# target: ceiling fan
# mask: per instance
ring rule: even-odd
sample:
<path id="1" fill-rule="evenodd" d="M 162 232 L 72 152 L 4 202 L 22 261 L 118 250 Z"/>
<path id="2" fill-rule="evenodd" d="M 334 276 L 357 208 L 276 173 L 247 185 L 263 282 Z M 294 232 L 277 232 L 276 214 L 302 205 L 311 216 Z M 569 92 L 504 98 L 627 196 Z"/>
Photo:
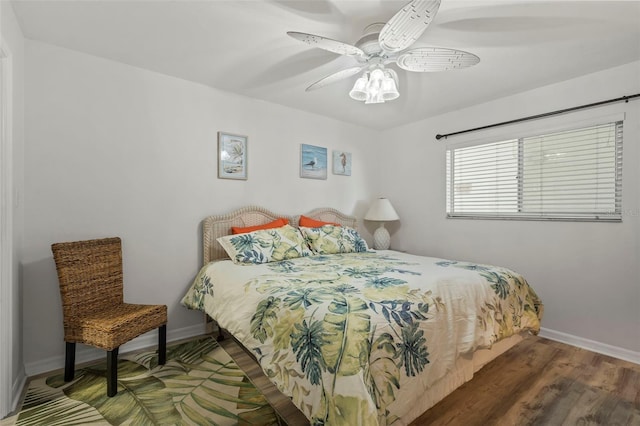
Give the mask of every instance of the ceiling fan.
<path id="1" fill-rule="evenodd" d="M 361 77 L 357 79 L 349 94 L 353 99 L 367 103 L 381 103 L 398 98 L 398 76 L 394 69 L 385 67 L 393 62 L 406 71 L 423 72 L 443 71 L 470 67 L 481 61 L 477 55 L 460 50 L 435 47 L 420 47 L 407 50 L 423 33 L 434 18 L 440 6 L 440 0 L 411 0 L 386 23 L 375 23 L 366 27 L 363 36 L 353 45 L 316 35 L 290 31 L 288 35 L 307 44 L 335 53 L 355 58 L 357 65 L 339 71 L 325 77 L 307 87 L 306 91 L 318 89 L 332 83 L 352 76 L 364 71 Z"/>

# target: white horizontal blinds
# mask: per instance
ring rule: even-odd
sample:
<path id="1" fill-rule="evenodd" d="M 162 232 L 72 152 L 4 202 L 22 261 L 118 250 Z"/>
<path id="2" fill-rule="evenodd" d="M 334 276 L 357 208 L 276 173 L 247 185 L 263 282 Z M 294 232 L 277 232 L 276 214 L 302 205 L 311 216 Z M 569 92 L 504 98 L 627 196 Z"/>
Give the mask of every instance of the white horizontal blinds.
<path id="1" fill-rule="evenodd" d="M 449 217 L 468 217 L 593 220 L 619 220 L 621 216 L 622 126 L 621 121 L 591 127 L 461 148 L 452 148 L 447 150 L 447 212 Z"/>
<path id="2" fill-rule="evenodd" d="M 523 181 L 522 202 L 522 212 L 544 216 L 560 216 L 596 218 L 601 215 L 614 215 L 619 204 L 618 179 L 622 159 L 616 149 L 616 135 L 622 132 L 622 122 L 608 124 L 525 139 L 523 146 L 523 162 L 522 177 Z M 616 132 L 619 125 L 620 131 Z"/>
<path id="3" fill-rule="evenodd" d="M 451 177 L 453 181 L 453 212 L 467 214 L 512 214 L 517 212 L 518 203 L 517 190 L 518 158 L 517 139 L 456 149 L 453 153 L 453 165 Z"/>

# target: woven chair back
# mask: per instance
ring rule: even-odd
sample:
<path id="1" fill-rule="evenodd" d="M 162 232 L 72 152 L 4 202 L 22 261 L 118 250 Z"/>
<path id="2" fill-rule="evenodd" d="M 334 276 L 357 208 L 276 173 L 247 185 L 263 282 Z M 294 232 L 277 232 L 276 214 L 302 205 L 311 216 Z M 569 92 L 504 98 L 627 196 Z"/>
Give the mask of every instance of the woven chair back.
<path id="1" fill-rule="evenodd" d="M 53 244 L 52 248 L 58 276 L 63 309 L 63 317 L 66 341 L 76 341 L 81 340 L 81 336 L 75 336 L 78 327 L 76 326 L 86 313 L 95 313 L 123 303 L 123 276 L 121 242 L 119 237 Z"/>

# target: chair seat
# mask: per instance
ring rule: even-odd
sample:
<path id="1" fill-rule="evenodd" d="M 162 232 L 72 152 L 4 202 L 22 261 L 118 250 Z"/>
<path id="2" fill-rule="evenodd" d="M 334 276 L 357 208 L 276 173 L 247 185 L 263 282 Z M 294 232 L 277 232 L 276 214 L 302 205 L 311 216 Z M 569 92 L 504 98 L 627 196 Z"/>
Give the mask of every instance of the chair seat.
<path id="1" fill-rule="evenodd" d="M 116 348 L 138 336 L 161 326 L 167 323 L 167 305 L 147 305 L 123 303 L 111 306 L 106 309 L 86 315 L 74 324 L 68 324 L 71 330 L 65 330 L 65 341 L 88 344 L 109 351 Z"/>

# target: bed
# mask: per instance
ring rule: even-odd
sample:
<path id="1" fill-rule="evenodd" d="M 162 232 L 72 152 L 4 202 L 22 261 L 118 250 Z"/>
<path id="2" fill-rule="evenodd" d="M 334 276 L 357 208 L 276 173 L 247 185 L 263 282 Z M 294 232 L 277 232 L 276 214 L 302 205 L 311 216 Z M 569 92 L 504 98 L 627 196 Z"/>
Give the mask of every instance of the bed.
<path id="1" fill-rule="evenodd" d="M 468 380 L 484 365 L 520 341 L 529 333 L 538 334 L 543 304 L 522 276 L 506 268 L 419 256 L 388 250 L 374 252 L 358 239 L 356 218 L 327 207 L 305 213 L 304 218 L 330 223 L 320 227 L 297 227 L 300 217 L 276 214 L 259 207 L 247 207 L 224 215 L 207 217 L 203 223 L 203 248 L 204 264 L 182 302 L 187 308 L 202 310 L 227 331 L 257 359 L 267 377 L 305 414 L 312 424 L 339 425 L 401 425 L 409 423 Z M 230 236 L 232 227 L 245 227 L 269 223 L 283 218 L 290 223 L 285 227 Z M 258 249 L 234 252 L 230 240 Z M 273 259 L 261 252 L 260 246 L 268 246 Z M 299 247 L 300 234 L 308 250 Z"/>

